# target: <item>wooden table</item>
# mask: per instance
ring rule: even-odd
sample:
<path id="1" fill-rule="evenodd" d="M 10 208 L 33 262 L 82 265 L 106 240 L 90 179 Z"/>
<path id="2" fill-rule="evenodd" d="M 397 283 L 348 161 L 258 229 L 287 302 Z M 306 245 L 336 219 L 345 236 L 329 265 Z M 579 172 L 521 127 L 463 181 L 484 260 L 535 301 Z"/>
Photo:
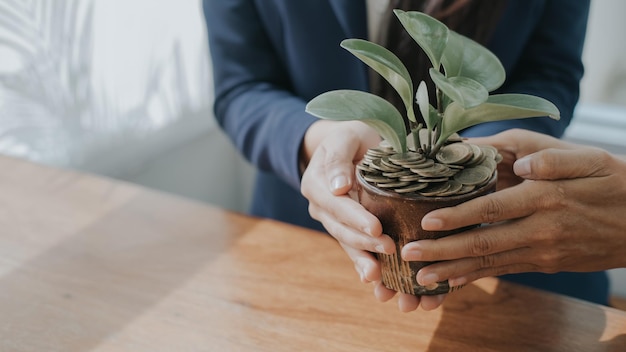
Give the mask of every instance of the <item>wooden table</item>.
<path id="1" fill-rule="evenodd" d="M 484 279 L 450 295 L 442 308 L 431 312 L 399 313 L 394 302 L 377 303 L 369 286 L 360 283 L 348 258 L 330 236 L 268 220 L 252 218 L 120 182 L 0 157 L 0 351 L 404 351 L 626 351 L 626 316 L 624 312 L 491 279 Z"/>

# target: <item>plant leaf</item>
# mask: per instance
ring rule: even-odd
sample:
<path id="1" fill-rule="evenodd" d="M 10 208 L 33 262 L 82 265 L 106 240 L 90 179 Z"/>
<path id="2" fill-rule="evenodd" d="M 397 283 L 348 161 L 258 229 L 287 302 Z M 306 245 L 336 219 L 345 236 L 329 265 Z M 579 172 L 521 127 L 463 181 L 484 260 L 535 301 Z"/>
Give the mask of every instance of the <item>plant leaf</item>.
<path id="1" fill-rule="evenodd" d="M 459 76 L 471 78 L 481 84 L 490 92 L 501 86 L 504 82 L 506 73 L 500 61 L 493 53 L 483 46 L 472 40 L 455 32 L 450 31 L 446 48 L 441 59 L 445 72 L 447 78 Z"/>
<path id="2" fill-rule="evenodd" d="M 396 90 L 402 99 L 407 110 L 407 114 L 410 120 L 414 122 L 416 121 L 413 109 L 413 87 L 411 78 L 409 73 L 405 66 L 397 56 L 387 49 L 375 43 L 360 39 L 346 39 L 341 42 L 341 46 L 350 52 L 382 76 L 386 80 L 390 83 L 392 87 Z"/>
<path id="3" fill-rule="evenodd" d="M 403 118 L 395 107 L 384 99 L 370 93 L 353 90 L 334 90 L 319 95 L 310 101 L 306 106 L 306 111 L 311 114 L 320 118 L 324 119 L 340 121 L 351 120 L 359 120 L 369 125 L 378 131 L 379 134 L 392 145 L 395 150 L 399 152 L 406 152 L 406 131 Z"/>
<path id="4" fill-rule="evenodd" d="M 489 95 L 487 89 L 480 83 L 468 77 L 452 77 L 448 78 L 432 68 L 429 71 L 431 77 L 436 86 L 446 95 L 454 101 L 458 102 L 466 109 L 474 107 L 486 101 Z"/>
<path id="5" fill-rule="evenodd" d="M 438 122 L 438 115 L 436 109 L 429 103 L 429 99 L 427 87 L 426 83 L 423 81 L 421 81 L 418 87 L 416 94 L 416 101 L 420 110 L 420 112 L 428 129 L 433 130 Z"/>
<path id="6" fill-rule="evenodd" d="M 418 44 L 426 54 L 435 68 L 439 68 L 448 40 L 449 29 L 441 22 L 423 13 L 414 11 L 406 12 L 396 9 L 394 13 L 409 34 Z"/>
<path id="7" fill-rule="evenodd" d="M 437 143 L 444 141 L 454 133 L 477 124 L 485 122 L 534 117 L 548 116 L 556 120 L 560 119 L 560 113 L 558 109 L 554 104 L 547 100 L 539 97 L 523 94 L 502 94 L 490 96 L 487 100 L 487 102 L 479 106 L 465 110 L 459 103 L 455 102 L 449 105 L 445 112 L 441 125 L 441 134 Z"/>

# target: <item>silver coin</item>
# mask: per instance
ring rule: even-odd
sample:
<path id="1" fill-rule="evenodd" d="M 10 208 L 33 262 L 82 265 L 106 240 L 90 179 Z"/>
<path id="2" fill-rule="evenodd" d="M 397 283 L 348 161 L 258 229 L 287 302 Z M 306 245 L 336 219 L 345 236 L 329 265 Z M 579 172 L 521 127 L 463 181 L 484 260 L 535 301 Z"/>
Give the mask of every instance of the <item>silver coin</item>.
<path id="1" fill-rule="evenodd" d="M 418 191 L 428 187 L 428 184 L 424 183 L 419 183 L 415 184 L 411 184 L 411 185 L 399 188 L 395 188 L 394 191 L 398 193 L 410 193 Z"/>
<path id="2" fill-rule="evenodd" d="M 378 187 L 383 188 L 398 188 L 407 186 L 411 184 L 410 182 L 398 181 L 394 181 L 396 182 L 378 183 L 377 185 Z"/>
<path id="3" fill-rule="evenodd" d="M 403 176 L 407 176 L 414 175 L 410 170 L 403 169 L 403 170 L 395 172 L 383 172 L 382 175 L 391 178 L 399 178 Z"/>
<path id="4" fill-rule="evenodd" d="M 447 191 L 439 193 L 439 196 L 445 196 L 456 195 L 461 190 L 463 186 L 464 185 L 459 182 L 454 180 L 451 180 L 447 181 L 449 187 Z"/>
<path id="5" fill-rule="evenodd" d="M 466 143 L 452 143 L 454 144 L 444 145 L 436 155 L 436 159 L 442 163 L 447 164 L 454 164 L 461 165 L 465 163 L 473 157 L 473 151 L 470 144 Z"/>
<path id="6" fill-rule="evenodd" d="M 473 157 L 469 160 L 466 162 L 465 166 L 469 167 L 470 166 L 474 166 L 480 164 L 485 157 L 485 155 L 482 151 L 481 148 L 476 145 L 472 144 L 468 144 L 472 150 L 473 152 Z"/>
<path id="7" fill-rule="evenodd" d="M 495 147 L 488 145 L 480 145 L 479 147 L 483 153 L 484 154 L 489 158 L 495 160 L 498 153 L 498 151 Z"/>
<path id="8" fill-rule="evenodd" d="M 420 161 L 426 158 L 421 153 L 413 152 L 407 152 L 405 153 L 397 153 L 389 156 L 389 160 L 393 163 L 397 165 L 402 165 L 405 164 L 403 163 Z"/>
<path id="9" fill-rule="evenodd" d="M 400 181 L 416 182 L 423 177 L 421 176 L 411 172 L 411 175 L 403 176 L 401 176 L 397 179 Z"/>
<path id="10" fill-rule="evenodd" d="M 378 170 L 384 172 L 394 172 L 402 170 L 401 168 L 395 167 L 387 167 L 389 166 L 383 164 L 381 159 L 375 159 L 377 160 L 373 160 L 370 164 L 370 167 Z"/>
<path id="11" fill-rule="evenodd" d="M 418 193 L 424 196 L 435 196 L 447 191 L 449 189 L 450 185 L 446 182 L 441 182 L 443 183 L 433 183 L 429 184 L 429 186 L 423 190 L 419 191 Z"/>
<path id="12" fill-rule="evenodd" d="M 363 175 L 363 178 L 367 181 L 369 182 L 378 184 L 383 183 L 388 183 L 395 182 L 395 180 L 387 177 L 374 175 Z"/>
<path id="13" fill-rule="evenodd" d="M 433 160 L 424 158 L 422 161 L 418 161 L 404 164 L 403 167 L 410 169 L 413 168 L 428 168 L 432 167 L 435 163 Z"/>
<path id="14" fill-rule="evenodd" d="M 445 182 L 449 180 L 449 178 L 447 177 L 431 177 L 425 178 L 427 177 L 423 177 L 419 179 L 418 178 L 417 182 L 424 183 L 436 183 Z"/>
<path id="15" fill-rule="evenodd" d="M 360 163 L 356 165 L 356 167 L 357 169 L 368 173 L 379 173 L 379 171 L 370 167 L 367 165 Z"/>
<path id="16" fill-rule="evenodd" d="M 457 191 L 456 195 L 459 195 L 468 193 L 476 189 L 476 187 L 472 185 L 462 185 L 462 187 L 461 189 Z"/>
<path id="17" fill-rule="evenodd" d="M 427 177 L 437 177 L 443 173 L 447 172 L 450 170 L 446 165 L 442 164 L 434 163 L 431 167 L 427 168 L 411 168 L 410 170 L 422 176 Z"/>
<path id="18" fill-rule="evenodd" d="M 454 176 L 454 180 L 455 180 L 465 185 L 478 185 L 483 183 L 487 181 L 491 178 L 492 174 L 491 170 L 489 168 L 482 166 L 474 166 L 476 167 L 466 168 L 460 171 Z"/>

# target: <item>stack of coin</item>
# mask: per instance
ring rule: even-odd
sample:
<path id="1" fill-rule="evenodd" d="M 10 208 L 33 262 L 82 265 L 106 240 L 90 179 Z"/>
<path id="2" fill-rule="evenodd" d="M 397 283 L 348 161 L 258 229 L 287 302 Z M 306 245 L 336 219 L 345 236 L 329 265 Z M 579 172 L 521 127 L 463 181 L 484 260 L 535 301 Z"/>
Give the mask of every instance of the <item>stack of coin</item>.
<path id="1" fill-rule="evenodd" d="M 480 146 L 465 142 L 459 139 L 454 139 L 440 149 L 434 160 L 429 158 L 419 151 L 411 149 L 405 153 L 397 153 L 384 140 L 378 147 L 369 149 L 357 168 L 365 180 L 371 184 L 383 189 L 394 191 L 398 193 L 417 194 L 424 196 L 439 197 L 458 195 L 468 193 L 488 183 L 491 179 L 496 170 L 497 164 L 502 158 L 497 149 L 491 146 Z"/>

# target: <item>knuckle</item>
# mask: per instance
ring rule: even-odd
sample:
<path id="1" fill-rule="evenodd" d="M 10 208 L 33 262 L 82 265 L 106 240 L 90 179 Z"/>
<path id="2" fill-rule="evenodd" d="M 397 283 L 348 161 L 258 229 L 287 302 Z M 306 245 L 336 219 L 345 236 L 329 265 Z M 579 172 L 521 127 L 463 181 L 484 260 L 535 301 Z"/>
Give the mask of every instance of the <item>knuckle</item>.
<path id="1" fill-rule="evenodd" d="M 482 215 L 482 223 L 492 223 L 500 220 L 504 213 L 505 206 L 500 200 L 492 198 L 486 198 L 482 204 L 482 208 L 480 212 Z"/>
<path id="2" fill-rule="evenodd" d="M 472 236 L 469 245 L 469 251 L 471 255 L 477 257 L 481 257 L 485 255 L 490 253 L 493 247 L 491 241 L 484 236 Z"/>
<path id="3" fill-rule="evenodd" d="M 492 268 L 496 266 L 496 261 L 494 256 L 488 255 L 486 256 L 484 256 L 478 257 L 479 261 L 479 267 L 482 268 Z"/>
<path id="4" fill-rule="evenodd" d="M 539 258 L 539 266 L 542 272 L 547 273 L 555 273 L 559 271 L 558 268 L 560 260 L 560 255 L 555 251 L 547 251 L 549 252 L 542 253 Z"/>
<path id="5" fill-rule="evenodd" d="M 318 207 L 313 204 L 314 203 L 309 203 L 308 210 L 308 211 L 310 215 L 313 219 L 320 220 L 319 216 L 319 212 Z"/>

